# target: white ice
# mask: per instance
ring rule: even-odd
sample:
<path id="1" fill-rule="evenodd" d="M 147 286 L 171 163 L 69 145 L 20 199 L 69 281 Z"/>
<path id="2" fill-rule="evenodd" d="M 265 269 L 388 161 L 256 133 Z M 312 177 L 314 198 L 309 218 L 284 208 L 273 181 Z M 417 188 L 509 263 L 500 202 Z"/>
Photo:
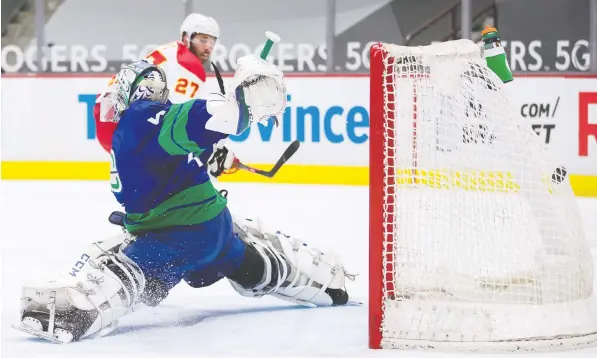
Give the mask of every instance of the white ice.
<path id="1" fill-rule="evenodd" d="M 99 356 L 136 358 L 194 356 L 276 357 L 291 356 L 321 357 L 326 356 L 357 357 L 397 356 L 438 358 L 458 355 L 427 352 L 374 351 L 367 349 L 368 220 L 368 193 L 366 187 L 335 186 L 251 184 L 223 184 L 219 186 L 229 190 L 230 207 L 235 213 L 257 214 L 265 221 L 322 248 L 330 248 L 345 259 L 347 268 L 360 274 L 355 282 L 349 282 L 348 289 L 353 299 L 365 303 L 361 306 L 307 309 L 298 307 L 269 297 L 254 299 L 240 297 L 225 280 L 207 288 L 193 289 L 183 284 L 176 287 L 162 304 L 154 308 L 145 307 L 122 320 L 118 329 L 107 337 L 86 340 L 68 345 L 57 345 L 42 341 L 10 328 L 10 324 L 17 321 L 19 313 L 19 288 L 25 279 L 61 267 L 69 267 L 79 248 L 87 243 L 118 233 L 118 229 L 107 222 L 108 213 L 120 209 L 104 182 L 5 182 L 0 183 L 0 244 L 3 256 L 2 317 L 1 356 L 5 358 L 50 356 L 71 357 Z M 597 241 L 597 199 L 579 199 L 586 232 L 593 243 Z M 597 357 L 597 348 L 556 353 L 528 354 L 524 357 Z"/>

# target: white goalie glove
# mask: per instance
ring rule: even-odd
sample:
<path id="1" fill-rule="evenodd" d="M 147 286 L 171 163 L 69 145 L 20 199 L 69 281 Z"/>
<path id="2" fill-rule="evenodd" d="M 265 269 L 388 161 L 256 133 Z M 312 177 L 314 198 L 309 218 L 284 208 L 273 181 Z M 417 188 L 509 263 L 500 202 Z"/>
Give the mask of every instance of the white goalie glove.
<path id="1" fill-rule="evenodd" d="M 214 145 L 214 150 L 207 163 L 209 172 L 212 176 L 217 177 L 226 171 L 231 169 L 236 157 L 235 158 L 234 153 L 222 144 L 218 143 L 217 145 Z"/>
<path id="2" fill-rule="evenodd" d="M 207 101 L 207 110 L 212 116 L 206 124 L 206 129 L 232 135 L 239 135 L 256 122 L 266 123 L 271 119 L 277 124 L 286 106 L 286 89 L 284 77 L 280 68 L 254 55 L 240 57 L 237 62 L 237 69 L 225 96 L 211 95 Z"/>

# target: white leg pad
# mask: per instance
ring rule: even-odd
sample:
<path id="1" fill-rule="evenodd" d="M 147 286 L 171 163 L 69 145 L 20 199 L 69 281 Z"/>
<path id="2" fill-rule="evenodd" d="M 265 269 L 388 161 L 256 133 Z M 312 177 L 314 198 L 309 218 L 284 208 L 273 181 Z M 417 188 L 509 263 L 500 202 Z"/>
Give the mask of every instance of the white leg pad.
<path id="1" fill-rule="evenodd" d="M 119 250 L 111 251 L 112 248 L 118 248 L 120 244 L 132 238 L 126 233 L 92 245 L 81 254 L 72 268 L 49 279 L 42 279 L 27 283 L 22 289 L 21 308 L 22 324 L 31 330 L 43 329 L 47 335 L 65 343 L 97 334 L 102 335 L 115 326 L 118 318 L 134 309 L 144 288 L 145 282 L 143 274 L 136 264 Z M 47 317 L 47 323 L 41 324 L 40 320 L 34 317 Z M 81 320 L 88 322 L 83 325 L 83 332 L 72 327 L 81 327 Z M 55 325 L 63 326 L 55 330 Z"/>
<path id="2" fill-rule="evenodd" d="M 331 306 L 334 300 L 325 292 L 328 288 L 345 290 L 345 278 L 354 279 L 354 275 L 347 273 L 341 260 L 331 252 L 323 252 L 294 237 L 278 232 L 269 231 L 262 226 L 258 219 L 248 219 L 240 220 L 235 217 L 235 231 L 247 245 L 251 245 L 262 257 L 265 263 L 265 270 L 262 282 L 258 285 L 250 289 L 245 288 L 235 282 L 230 281 L 234 288 L 243 296 L 258 297 L 268 294 L 281 299 L 306 306 Z"/>

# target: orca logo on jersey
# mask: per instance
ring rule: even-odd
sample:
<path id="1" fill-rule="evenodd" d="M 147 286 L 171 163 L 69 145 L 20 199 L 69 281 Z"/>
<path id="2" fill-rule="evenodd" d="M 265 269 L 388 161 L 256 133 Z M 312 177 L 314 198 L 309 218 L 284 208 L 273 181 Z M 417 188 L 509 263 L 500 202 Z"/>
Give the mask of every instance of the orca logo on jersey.
<path id="1" fill-rule="evenodd" d="M 78 272 L 83 268 L 85 264 L 90 258 L 90 256 L 86 254 L 83 254 L 80 259 L 80 260 L 75 263 L 69 274 L 74 277 L 76 277 Z"/>
<path id="2" fill-rule="evenodd" d="M 198 167 L 202 167 L 203 165 L 203 164 L 200 159 L 200 158 L 195 155 L 195 153 L 190 153 L 188 154 L 187 163 L 189 164 L 194 161 L 198 166 Z"/>
<path id="3" fill-rule="evenodd" d="M 120 180 L 118 176 L 115 176 L 111 182 L 111 190 L 114 192 L 120 192 L 121 190 L 121 185 Z M 112 172 L 111 175 L 113 174 Z"/>
<path id="4" fill-rule="evenodd" d="M 122 191 L 122 187 L 120 177 L 119 179 L 119 174 L 117 170 L 115 156 L 113 151 L 111 151 L 110 154 L 111 159 L 110 174 L 110 179 L 111 191 L 115 193 L 118 193 Z"/>
<path id="5" fill-rule="evenodd" d="M 166 112 L 167 111 L 163 110 L 159 112 L 158 112 L 155 117 L 152 117 L 147 120 L 150 123 L 154 125 L 158 125 L 161 119 L 161 118 Z"/>

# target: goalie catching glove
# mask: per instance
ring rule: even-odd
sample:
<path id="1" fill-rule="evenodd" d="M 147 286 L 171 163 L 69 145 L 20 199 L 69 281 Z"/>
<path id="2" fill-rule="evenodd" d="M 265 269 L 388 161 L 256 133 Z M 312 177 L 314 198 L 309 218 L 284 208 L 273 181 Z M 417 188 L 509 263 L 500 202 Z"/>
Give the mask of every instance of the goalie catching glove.
<path id="1" fill-rule="evenodd" d="M 207 121 L 205 128 L 209 130 L 232 135 L 238 135 L 245 131 L 255 122 L 266 123 L 272 119 L 277 125 L 286 105 L 286 90 L 283 73 L 280 68 L 254 55 L 240 57 L 237 62 L 237 68 L 229 90 L 225 95 L 214 93 L 210 94 L 207 99 L 207 110 L 212 117 Z M 212 176 L 217 177 L 226 171 L 231 169 L 235 158 L 232 152 L 225 146 L 217 144 L 212 155 L 208 160 L 208 170 Z"/>
<path id="2" fill-rule="evenodd" d="M 254 122 L 266 123 L 272 119 L 277 125 L 286 105 L 286 88 L 283 74 L 280 68 L 254 55 L 240 57 L 237 62 L 237 68 L 229 89 L 224 96 L 212 94 L 207 100 L 207 110 L 212 117 L 207 121 L 205 128 L 209 130 L 232 135 L 240 134 L 249 128 Z"/>

